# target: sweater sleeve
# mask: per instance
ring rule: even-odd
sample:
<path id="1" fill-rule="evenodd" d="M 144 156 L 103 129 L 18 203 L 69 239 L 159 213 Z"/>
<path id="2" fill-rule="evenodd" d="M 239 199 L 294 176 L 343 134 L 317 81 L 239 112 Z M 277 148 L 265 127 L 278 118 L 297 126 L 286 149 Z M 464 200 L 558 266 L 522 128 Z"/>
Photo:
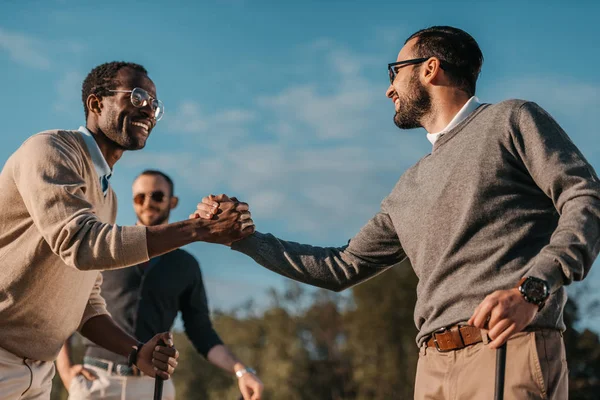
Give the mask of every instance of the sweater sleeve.
<path id="1" fill-rule="evenodd" d="M 529 275 L 546 280 L 549 284 L 552 292 L 565 285 L 584 279 L 591 267 L 600 249 L 600 183 L 594 170 L 560 126 L 537 104 L 529 102 L 521 105 L 518 116 L 518 128 L 512 131 L 513 141 L 526 168 L 537 185 L 552 201 L 559 215 L 558 225 L 551 237 L 550 241 L 533 260 Z"/>
<path id="2" fill-rule="evenodd" d="M 182 315 L 186 334 L 197 350 L 201 354 L 206 358 L 210 350 L 215 346 L 223 343 L 213 327 L 210 316 L 205 288 L 198 263 L 194 261 L 193 266 L 193 277 L 188 288 L 183 294 L 180 302 Z"/>
<path id="3" fill-rule="evenodd" d="M 87 321 L 92 318 L 101 315 L 110 315 L 106 307 L 106 303 L 104 299 L 101 295 L 101 287 L 103 280 L 102 274 L 98 271 L 98 275 L 85 308 L 81 321 L 76 331 L 80 331 Z"/>
<path id="4" fill-rule="evenodd" d="M 384 271 L 388 268 L 404 260 L 406 256 L 403 250 L 389 215 L 382 208 L 359 232 L 345 247 L 319 247 L 281 240 L 270 234 L 264 234 L 257 232 L 242 240 L 233 243 L 231 248 L 252 257 L 259 264 L 286 277 L 305 283 L 335 291 L 341 291 L 366 280 Z"/>
<path id="5" fill-rule="evenodd" d="M 57 135 L 39 134 L 28 139 L 14 155 L 13 166 L 13 178 L 33 223 L 53 251 L 68 265 L 81 270 L 100 270 L 125 267 L 148 260 L 146 237 L 146 228 L 142 226 L 121 227 L 99 221 L 94 212 L 94 207 L 86 197 L 86 181 L 83 175 L 83 162 L 80 158 L 82 154 Z"/>

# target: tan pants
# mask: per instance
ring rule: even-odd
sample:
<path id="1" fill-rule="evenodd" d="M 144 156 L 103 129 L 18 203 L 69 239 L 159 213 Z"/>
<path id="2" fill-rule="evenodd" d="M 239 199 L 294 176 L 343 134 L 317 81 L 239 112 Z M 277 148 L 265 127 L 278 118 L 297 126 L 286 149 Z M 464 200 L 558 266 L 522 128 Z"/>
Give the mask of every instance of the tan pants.
<path id="1" fill-rule="evenodd" d="M 542 330 L 533 332 L 523 332 L 513 336 L 507 344 L 504 400 L 526 400 L 535 399 L 564 400 L 568 399 L 568 374 L 564 344 L 561 333 L 553 330 Z M 422 347 L 417 367 L 415 394 L 415 400 L 445 400 L 494 399 L 496 351 L 489 348 L 486 343 L 479 343 L 460 350 L 442 353 L 433 348 Z"/>
<path id="2" fill-rule="evenodd" d="M 138 377 L 132 376 L 121 376 L 110 374 L 105 370 L 90 365 L 84 364 L 85 367 L 97 373 L 98 379 L 91 381 L 86 380 L 82 375 L 75 377 L 71 383 L 69 389 L 69 400 L 93 400 L 97 399 L 108 400 L 153 399 L 155 382 L 155 379 L 145 376 Z M 162 400 L 175 400 L 175 389 L 171 379 L 163 382 L 163 393 Z"/>
<path id="3" fill-rule="evenodd" d="M 48 362 L 31 360 L 19 357 L 1 348 L 0 349 L 0 400 L 49 400 L 52 386 L 52 381 L 55 371 L 54 362 Z"/>

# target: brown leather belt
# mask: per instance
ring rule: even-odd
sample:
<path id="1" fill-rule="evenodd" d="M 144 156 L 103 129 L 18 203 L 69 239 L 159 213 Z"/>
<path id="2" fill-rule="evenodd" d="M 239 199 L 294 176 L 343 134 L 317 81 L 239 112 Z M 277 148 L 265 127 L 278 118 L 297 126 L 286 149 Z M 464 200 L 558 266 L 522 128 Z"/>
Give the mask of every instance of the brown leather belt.
<path id="1" fill-rule="evenodd" d="M 432 334 L 431 338 L 426 341 L 427 347 L 435 347 L 440 352 L 445 352 L 462 349 L 463 348 L 483 341 L 480 329 L 473 326 L 453 326 L 449 328 L 444 328 Z"/>

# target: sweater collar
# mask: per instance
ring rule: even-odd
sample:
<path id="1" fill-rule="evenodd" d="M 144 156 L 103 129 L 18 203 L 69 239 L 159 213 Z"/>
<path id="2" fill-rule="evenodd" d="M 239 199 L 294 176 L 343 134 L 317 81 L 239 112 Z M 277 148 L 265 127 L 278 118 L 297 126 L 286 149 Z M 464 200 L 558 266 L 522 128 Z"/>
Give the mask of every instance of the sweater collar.
<path id="1" fill-rule="evenodd" d="M 478 108 L 481 104 L 476 96 L 472 96 L 463 106 L 446 127 L 442 131 L 435 133 L 427 133 L 427 139 L 434 145 L 438 138 L 444 134 L 450 131 L 471 114 L 474 110 Z"/>
<path id="2" fill-rule="evenodd" d="M 108 190 L 108 181 L 112 175 L 112 171 L 101 151 L 95 139 L 89 130 L 85 126 L 80 126 L 78 130 L 80 133 L 87 147 L 94 166 L 99 178 L 102 189 L 105 195 Z"/>

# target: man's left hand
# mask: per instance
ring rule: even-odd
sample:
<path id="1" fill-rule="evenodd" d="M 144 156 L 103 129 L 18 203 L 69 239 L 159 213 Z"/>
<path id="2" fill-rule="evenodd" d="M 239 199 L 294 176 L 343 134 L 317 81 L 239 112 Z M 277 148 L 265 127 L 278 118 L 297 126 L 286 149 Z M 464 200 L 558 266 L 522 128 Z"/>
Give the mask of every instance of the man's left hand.
<path id="1" fill-rule="evenodd" d="M 506 290 L 500 290 L 488 295 L 476 309 L 467 323 L 481 329 L 489 329 L 488 335 L 492 340 L 489 344 L 490 348 L 494 349 L 498 348 L 507 341 L 510 336 L 523 330 L 534 318 L 538 310 L 538 306 L 528 302 L 524 298 L 517 288 Z"/>
<path id="2" fill-rule="evenodd" d="M 238 384 L 244 400 L 260 400 L 264 389 L 264 386 L 260 379 L 255 375 L 251 373 L 245 373 L 242 377 L 238 379 Z"/>

